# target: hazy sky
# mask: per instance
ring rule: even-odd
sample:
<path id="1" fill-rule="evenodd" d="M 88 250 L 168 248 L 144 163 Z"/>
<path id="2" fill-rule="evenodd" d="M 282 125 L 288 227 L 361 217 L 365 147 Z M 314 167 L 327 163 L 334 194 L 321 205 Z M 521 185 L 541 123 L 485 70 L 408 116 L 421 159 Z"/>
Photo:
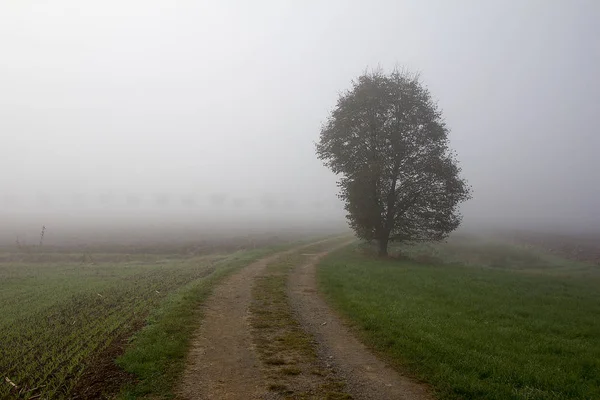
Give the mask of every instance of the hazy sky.
<path id="1" fill-rule="evenodd" d="M 0 202 L 3 215 L 42 212 L 113 215 L 116 209 L 188 213 L 236 209 L 238 214 L 269 211 L 273 215 L 343 216 L 334 177 L 314 156 L 314 142 L 339 93 L 366 68 L 380 66 L 388 70 L 398 65 L 419 71 L 444 112 L 465 176 L 474 187 L 474 199 L 464 206 L 465 223 L 496 222 L 600 225 L 600 138 L 597 117 L 600 113 L 600 0 L 474 1 L 147 1 L 22 1 L 3 1 L 0 5 Z"/>

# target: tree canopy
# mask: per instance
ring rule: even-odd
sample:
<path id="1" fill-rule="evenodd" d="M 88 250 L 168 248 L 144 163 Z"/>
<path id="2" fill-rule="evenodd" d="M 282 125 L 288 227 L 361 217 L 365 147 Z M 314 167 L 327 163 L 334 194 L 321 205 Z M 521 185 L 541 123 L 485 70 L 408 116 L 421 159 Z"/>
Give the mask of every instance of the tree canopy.
<path id="1" fill-rule="evenodd" d="M 418 75 L 395 69 L 390 75 L 380 71 L 366 72 L 352 83 L 351 89 L 340 95 L 336 106 L 322 128 L 317 146 L 317 156 L 336 174 L 341 175 L 338 184 L 341 190 L 339 196 L 344 201 L 350 225 L 361 239 L 378 241 L 380 254 L 386 256 L 389 241 L 407 242 L 441 240 L 460 225 L 462 217 L 458 209 L 460 203 L 470 198 L 471 189 L 462 177 L 455 153 L 449 148 L 448 129 L 438 108 L 427 89 L 420 81 Z"/>

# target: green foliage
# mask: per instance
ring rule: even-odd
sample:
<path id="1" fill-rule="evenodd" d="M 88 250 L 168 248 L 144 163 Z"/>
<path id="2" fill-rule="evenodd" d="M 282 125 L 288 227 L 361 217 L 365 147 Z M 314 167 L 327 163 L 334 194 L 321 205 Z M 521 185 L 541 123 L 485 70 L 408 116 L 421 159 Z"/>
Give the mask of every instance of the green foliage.
<path id="1" fill-rule="evenodd" d="M 382 253 L 386 253 L 388 240 L 403 241 L 440 240 L 460 225 L 461 217 L 457 209 L 459 203 L 470 198 L 470 189 L 461 177 L 455 155 L 449 149 L 448 130 L 437 107 L 426 88 L 419 82 L 418 77 L 395 70 L 389 76 L 377 71 L 360 76 L 351 89 L 340 96 L 336 106 L 321 132 L 316 154 L 334 173 L 342 175 L 339 184 L 350 224 L 360 238 L 379 241 Z"/>
<path id="2" fill-rule="evenodd" d="M 351 247 L 332 254 L 321 263 L 319 270 L 320 286 L 334 306 L 352 321 L 362 338 L 399 368 L 414 374 L 432 385 L 441 399 L 600 399 L 600 296 L 597 288 L 600 281 L 600 275 L 577 263 L 543 256 L 536 253 L 525 255 L 527 249 L 503 247 L 510 256 L 500 260 L 498 248 L 488 242 L 482 249 L 470 248 L 464 243 L 454 246 L 461 249 L 452 264 L 419 263 L 409 260 L 382 260 L 365 253 L 363 248 Z M 460 266 L 461 259 L 467 259 L 472 266 Z M 528 259 L 535 262 L 530 270 L 526 264 Z M 484 263 L 490 267 L 476 267 Z M 438 249 L 442 255 L 447 249 Z M 418 252 L 425 255 L 423 247 Z"/>

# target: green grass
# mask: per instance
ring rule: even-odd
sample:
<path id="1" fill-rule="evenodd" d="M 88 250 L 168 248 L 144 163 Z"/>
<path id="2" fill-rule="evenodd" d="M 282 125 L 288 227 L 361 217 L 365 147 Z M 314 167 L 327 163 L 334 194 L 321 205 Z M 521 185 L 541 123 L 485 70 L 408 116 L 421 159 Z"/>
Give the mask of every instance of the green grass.
<path id="1" fill-rule="evenodd" d="M 482 249 L 471 243 L 473 251 L 460 247 L 460 251 L 449 252 L 455 257 L 450 264 L 443 264 L 438 255 L 448 251 L 447 245 L 434 246 L 427 251 L 413 249 L 404 253 L 421 253 L 419 263 L 408 259 L 384 260 L 375 258 L 360 246 L 351 246 L 329 255 L 320 265 L 318 274 L 320 287 L 335 308 L 353 322 L 359 335 L 400 369 L 430 383 L 438 396 L 443 399 L 600 399 L 600 297 L 598 271 L 591 266 L 555 258 L 548 259 L 536 252 L 523 256 L 525 249 L 504 244 L 492 245 L 493 251 Z M 533 260 L 530 269 L 524 259 Z"/>
<path id="2" fill-rule="evenodd" d="M 86 368 L 87 360 L 109 347 L 113 340 L 129 332 L 172 291 L 190 282 L 211 274 L 216 267 L 219 257 L 202 257 L 192 259 L 163 262 L 159 260 L 151 263 L 105 263 L 94 265 L 87 265 L 79 263 L 38 263 L 32 264 L 14 263 L 0 264 L 0 374 L 10 379 L 22 389 L 29 391 L 25 398 L 40 395 L 50 398 L 67 398 Z M 15 391 L 3 383 L 0 387 L 0 398 L 12 397 Z"/>

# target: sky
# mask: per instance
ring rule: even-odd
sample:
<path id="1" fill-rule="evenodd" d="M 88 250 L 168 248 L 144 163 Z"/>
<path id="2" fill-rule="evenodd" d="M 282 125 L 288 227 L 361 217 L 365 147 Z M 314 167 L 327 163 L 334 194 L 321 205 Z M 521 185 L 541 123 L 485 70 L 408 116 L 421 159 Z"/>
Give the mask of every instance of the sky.
<path id="1" fill-rule="evenodd" d="M 485 1 L 481 0 L 267 1 L 101 1 L 2 1 L 0 9 L 0 215 L 10 230 L 19 218 L 29 218 L 35 225 L 93 218 L 106 225 L 133 216 L 159 216 L 190 221 L 205 217 L 270 221 L 343 221 L 343 206 L 336 197 L 336 177 L 316 159 L 313 148 L 321 127 L 342 91 L 366 69 L 380 67 L 388 71 L 399 65 L 419 73 L 442 109 L 466 179 L 472 184 L 474 197 L 462 207 L 465 225 L 543 226 L 595 229 L 600 225 L 600 139 L 596 118 L 600 113 L 600 2 L 595 0 Z"/>

